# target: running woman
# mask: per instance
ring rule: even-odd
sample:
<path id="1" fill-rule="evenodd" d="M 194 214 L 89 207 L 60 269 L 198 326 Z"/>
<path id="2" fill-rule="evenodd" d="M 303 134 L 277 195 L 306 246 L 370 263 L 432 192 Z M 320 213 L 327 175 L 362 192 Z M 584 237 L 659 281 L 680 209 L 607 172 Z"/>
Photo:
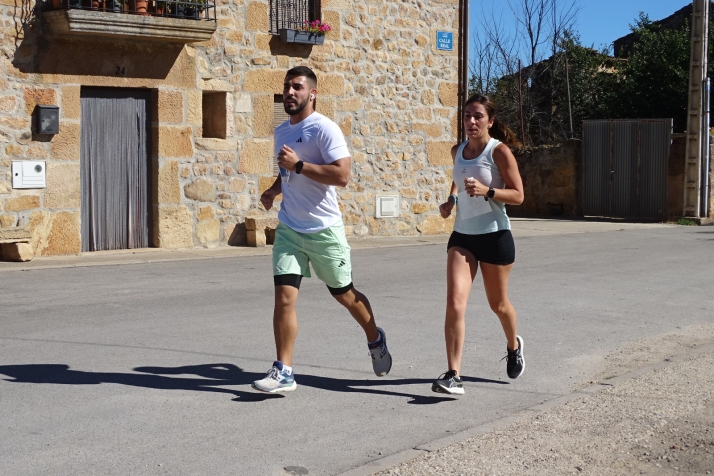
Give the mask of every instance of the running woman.
<path id="1" fill-rule="evenodd" d="M 254 389 L 269 393 L 293 391 L 296 387 L 292 364 L 293 350 L 298 330 L 297 317 L 295 308 L 302 278 L 311 276 L 310 262 L 317 277 L 324 282 L 335 299 L 346 308 L 365 332 L 375 374 L 380 377 L 388 374 L 393 361 L 388 350 L 384 331 L 376 326 L 369 300 L 353 286 L 350 253 L 335 190 L 336 186 L 344 187 L 348 184 L 351 172 L 351 157 L 341 130 L 335 123 L 315 110 L 315 98 L 317 94 L 317 77 L 310 68 L 302 66 L 290 69 L 286 74 L 283 91 L 284 109 L 291 118 L 276 128 L 274 135 L 276 156 L 281 172 L 272 186 L 263 193 L 260 200 L 267 211 L 271 208 L 277 195 L 284 194 L 273 249 L 273 267 L 275 294 L 273 325 L 277 358 L 265 378 L 252 383 Z"/>
<path id="2" fill-rule="evenodd" d="M 465 313 L 472 284 L 480 265 L 486 296 L 490 307 L 500 320 L 507 342 L 507 375 L 514 380 L 524 372 L 523 340 L 517 333 L 517 314 L 508 297 L 508 279 L 515 260 L 515 248 L 505 204 L 520 205 L 524 198 L 523 187 L 516 161 L 509 147 L 520 145 L 512 132 L 495 118 L 495 104 L 486 96 L 476 94 L 468 99 L 464 108 L 463 122 L 468 140 L 453 147 L 451 153 L 454 162 L 451 194 L 446 202 L 440 205 L 440 212 L 443 218 L 449 217 L 455 205 L 457 209 L 453 232 L 447 244 L 447 299 L 445 325 L 445 335 L 448 369 L 431 385 L 434 392 L 460 395 L 464 393 L 460 372 L 465 330 Z"/>

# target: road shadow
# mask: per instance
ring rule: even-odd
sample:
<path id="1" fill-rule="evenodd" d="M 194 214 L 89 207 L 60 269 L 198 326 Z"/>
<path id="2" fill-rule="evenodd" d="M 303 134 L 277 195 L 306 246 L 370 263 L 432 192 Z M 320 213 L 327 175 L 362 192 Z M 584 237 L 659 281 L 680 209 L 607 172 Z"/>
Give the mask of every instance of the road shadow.
<path id="1" fill-rule="evenodd" d="M 194 375 L 200 377 L 171 377 L 146 373 L 91 372 L 72 370 L 65 364 L 26 364 L 0 366 L 0 373 L 12 378 L 4 380 L 13 382 L 74 385 L 96 385 L 108 383 L 163 390 L 181 390 L 223 393 L 235 396 L 234 400 L 253 402 L 284 397 L 280 395 L 251 392 L 221 388 L 221 386 L 239 385 L 245 383 L 241 375 L 246 374 L 239 368 L 230 364 L 210 364 L 172 368 L 172 375 Z M 135 372 L 142 372 L 141 368 L 135 368 Z M 259 374 L 252 374 L 259 378 Z"/>
<path id="2" fill-rule="evenodd" d="M 247 372 L 234 364 L 218 363 L 176 367 L 138 367 L 132 370 L 137 373 L 91 372 L 72 370 L 66 364 L 32 364 L 0 366 L 0 374 L 11 377 L 5 381 L 15 382 L 45 384 L 82 385 L 96 385 L 107 383 L 162 390 L 177 390 L 222 393 L 232 395 L 234 401 L 245 402 L 258 402 L 276 398 L 284 398 L 282 394 L 271 394 L 222 388 L 228 386 L 243 386 L 263 377 L 262 373 Z M 301 374 L 296 379 L 299 385 L 330 391 L 384 395 L 409 398 L 408 404 L 424 405 L 456 400 L 450 397 L 419 395 L 389 390 L 387 387 L 398 385 L 431 384 L 430 379 L 382 379 L 378 380 L 360 379 L 343 379 Z M 470 377 L 463 377 L 463 381 L 490 384 L 507 384 L 507 382 Z"/>

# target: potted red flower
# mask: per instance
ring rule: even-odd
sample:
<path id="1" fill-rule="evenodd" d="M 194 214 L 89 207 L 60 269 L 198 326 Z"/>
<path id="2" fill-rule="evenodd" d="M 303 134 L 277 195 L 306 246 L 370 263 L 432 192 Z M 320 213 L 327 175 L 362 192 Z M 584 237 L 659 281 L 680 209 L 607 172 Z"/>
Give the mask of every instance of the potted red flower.
<path id="1" fill-rule="evenodd" d="M 326 33 L 332 30 L 330 25 L 319 20 L 315 20 L 311 22 L 306 20 L 303 25 L 303 30 L 289 29 L 279 29 L 281 39 L 283 42 L 292 43 L 310 44 L 323 45 Z"/>

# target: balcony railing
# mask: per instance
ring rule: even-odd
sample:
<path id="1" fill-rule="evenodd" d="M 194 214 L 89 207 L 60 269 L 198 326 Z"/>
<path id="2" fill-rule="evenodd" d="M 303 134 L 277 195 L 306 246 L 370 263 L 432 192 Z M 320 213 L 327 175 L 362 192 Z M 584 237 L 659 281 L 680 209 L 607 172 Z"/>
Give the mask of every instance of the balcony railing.
<path id="1" fill-rule="evenodd" d="M 105 12 L 110 13 L 175 18 L 216 22 L 216 3 L 206 0 L 191 0 L 187 1 L 167 0 L 53 0 L 51 10 L 81 10 Z"/>

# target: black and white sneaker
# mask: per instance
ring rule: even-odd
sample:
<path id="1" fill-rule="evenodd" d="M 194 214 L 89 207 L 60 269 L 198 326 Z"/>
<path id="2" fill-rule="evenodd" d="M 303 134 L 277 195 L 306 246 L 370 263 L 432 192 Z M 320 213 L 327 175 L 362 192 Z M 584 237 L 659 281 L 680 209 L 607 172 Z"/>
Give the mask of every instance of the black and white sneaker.
<path id="1" fill-rule="evenodd" d="M 461 378 L 457 374 L 455 370 L 450 370 L 442 375 L 432 384 L 432 391 L 438 393 L 442 393 L 454 395 L 464 395 L 464 390 Z"/>
<path id="2" fill-rule="evenodd" d="M 372 360 L 374 373 L 380 377 L 387 375 L 391 369 L 392 365 L 392 358 L 386 343 L 386 334 L 381 328 L 377 328 L 380 337 L 375 343 L 368 343 L 369 353 Z"/>
<path id="3" fill-rule="evenodd" d="M 517 350 L 511 350 L 507 349 L 507 356 L 503 358 L 507 359 L 507 373 L 509 378 L 514 379 L 518 378 L 523 372 L 525 368 L 525 362 L 523 354 L 523 349 L 524 347 L 523 340 L 520 336 L 516 336 L 519 346 Z"/>

